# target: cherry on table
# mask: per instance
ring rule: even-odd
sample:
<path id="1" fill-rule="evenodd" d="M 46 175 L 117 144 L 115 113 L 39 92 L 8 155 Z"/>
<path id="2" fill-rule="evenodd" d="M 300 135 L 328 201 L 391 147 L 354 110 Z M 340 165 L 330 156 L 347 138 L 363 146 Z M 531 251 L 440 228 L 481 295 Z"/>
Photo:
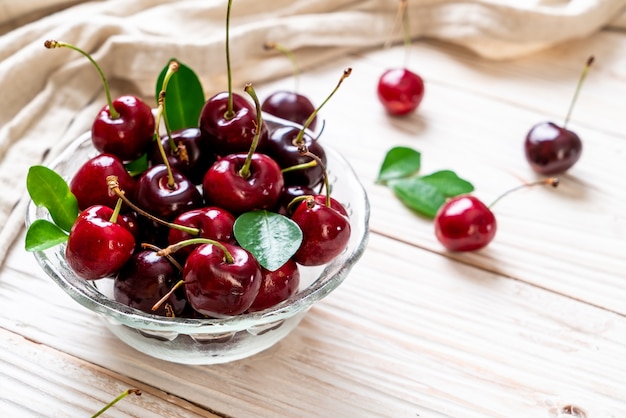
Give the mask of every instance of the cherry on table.
<path id="1" fill-rule="evenodd" d="M 476 197 L 471 195 L 462 195 L 450 199 L 439 208 L 434 221 L 436 237 L 445 248 L 451 251 L 473 251 L 484 247 L 490 243 L 496 234 L 497 226 L 495 215 L 485 204 Z"/>
<path id="2" fill-rule="evenodd" d="M 396 68 L 386 70 L 379 79 L 377 89 L 378 98 L 388 113 L 395 116 L 402 116 L 414 112 L 420 104 L 424 96 L 425 91 L 423 79 L 415 73 L 405 68 Z"/>

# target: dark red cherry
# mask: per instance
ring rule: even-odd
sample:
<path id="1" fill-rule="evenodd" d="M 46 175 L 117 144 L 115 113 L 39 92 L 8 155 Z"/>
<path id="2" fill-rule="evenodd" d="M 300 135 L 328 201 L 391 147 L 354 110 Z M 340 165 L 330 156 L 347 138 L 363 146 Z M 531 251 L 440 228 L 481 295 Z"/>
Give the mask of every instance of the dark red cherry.
<path id="1" fill-rule="evenodd" d="M 170 166 L 175 168 L 183 174 L 195 184 L 201 184 L 204 174 L 217 158 L 202 138 L 198 128 L 186 128 L 179 130 L 173 131 L 171 135 L 171 142 L 167 135 L 161 136 L 161 141 L 165 154 L 167 155 Z M 157 143 L 153 141 L 149 153 L 149 158 L 152 165 L 162 164 L 163 160 Z M 172 141 L 176 146 L 172 149 Z"/>
<path id="2" fill-rule="evenodd" d="M 183 292 L 173 292 L 169 298 L 153 312 L 152 307 L 163 298 L 180 279 L 182 274 L 167 258 L 157 255 L 155 251 L 149 250 L 143 250 L 135 253 L 116 275 L 114 282 L 114 300 L 147 313 L 165 316 L 180 316 L 186 307 L 187 303 Z"/>
<path id="3" fill-rule="evenodd" d="M 553 175 L 563 173 L 573 166 L 580 158 L 582 151 L 582 142 L 578 135 L 570 130 L 559 126 L 551 122 L 542 122 L 532 127 L 526 137 L 524 146 L 526 158 L 534 171 L 543 175 Z"/>
<path id="4" fill-rule="evenodd" d="M 299 135 L 301 130 L 297 128 L 288 126 L 284 126 L 273 130 L 268 139 L 264 152 L 272 157 L 278 164 L 283 169 L 312 162 L 312 158 L 307 155 L 303 155 L 299 152 L 300 146 L 296 141 Z M 323 180 L 323 166 L 317 165 L 312 167 L 285 172 L 283 176 L 287 185 L 298 185 L 306 187 L 314 187 L 320 184 Z M 317 156 L 325 166 L 327 160 L 326 154 L 322 145 L 308 134 L 304 134 L 301 138 L 303 143 L 307 147 L 309 152 Z"/>
<path id="5" fill-rule="evenodd" d="M 121 188 L 131 200 L 135 197 L 136 181 L 127 171 L 122 161 L 117 157 L 111 154 L 100 154 L 85 162 L 78 170 L 70 182 L 70 190 L 76 197 L 80 209 L 83 210 L 94 205 L 103 205 L 114 208 L 119 197 L 110 190 L 106 180 L 107 176 L 112 175 L 116 176 Z"/>
<path id="6" fill-rule="evenodd" d="M 297 204 L 292 204 L 293 200 L 298 197 L 317 194 L 312 188 L 305 186 L 293 185 L 285 186 L 283 192 L 279 201 L 279 205 L 275 212 L 287 216 L 291 216 L 291 215 L 297 206 Z"/>
<path id="7" fill-rule="evenodd" d="M 246 162 L 247 154 L 232 154 L 218 160 L 207 172 L 203 181 L 203 192 L 205 201 L 210 205 L 221 207 L 236 215 L 253 210 L 262 209 L 272 210 L 277 206 L 284 184 L 283 176 L 280 168 L 274 160 L 265 154 L 254 153 L 250 159 L 249 176 L 244 176 L 239 172 Z"/>
<path id="8" fill-rule="evenodd" d="M 119 97 L 112 102 L 114 108 L 119 113 L 119 117 L 112 118 L 109 105 L 105 105 L 98 114 L 93 123 L 91 131 L 93 144 L 98 151 L 115 155 L 124 161 L 135 160 L 144 154 L 152 141 L 155 130 L 155 120 L 150 107 L 138 98 L 129 95 Z"/>
<path id="9" fill-rule="evenodd" d="M 424 83 L 421 77 L 408 69 L 402 68 L 390 69 L 384 72 L 379 79 L 377 90 L 379 100 L 390 115 L 400 116 L 408 114 L 416 110 L 420 104 L 424 96 Z"/>
<path id="10" fill-rule="evenodd" d="M 228 92 L 220 92 L 206 101 L 201 112 L 199 126 L 203 140 L 207 143 L 211 150 L 218 155 L 223 156 L 234 153 L 247 152 L 251 147 L 257 128 L 256 110 L 248 100 L 239 94 L 232 94 L 233 104 L 233 115 L 228 115 Z M 257 150 L 262 150 L 267 139 L 268 132 L 265 123 L 261 123 L 261 134 Z"/>
<path id="11" fill-rule="evenodd" d="M 96 280 L 116 274 L 131 257 L 135 248 L 135 240 L 131 232 L 119 224 L 111 222 L 110 218 L 113 214 L 113 210 L 102 205 L 93 210 L 89 208 L 81 213 L 74 223 L 70 231 L 65 252 L 65 259 L 72 270 L 78 276 L 87 280 Z"/>
<path id="12" fill-rule="evenodd" d="M 271 271 L 261 267 L 262 279 L 262 283 L 256 298 L 248 310 L 250 312 L 254 312 L 263 310 L 272 307 L 294 295 L 298 289 L 300 281 L 300 272 L 297 264 L 294 260 L 290 260 L 275 271 Z"/>
<path id="13" fill-rule="evenodd" d="M 233 229 L 235 218 L 231 213 L 222 208 L 214 206 L 209 206 L 188 211 L 183 213 L 176 218 L 173 222 L 175 224 L 198 229 L 200 231 L 198 235 L 194 236 L 186 232 L 173 228 L 169 228 L 168 243 L 172 245 L 188 239 L 200 237 L 232 244 L 236 243 L 234 236 Z M 198 245 L 189 245 L 183 247 L 176 251 L 176 255 L 181 254 L 185 257 Z"/>
<path id="14" fill-rule="evenodd" d="M 308 118 L 315 112 L 316 108 L 306 96 L 295 92 L 284 90 L 280 90 L 267 97 L 263 102 L 261 109 L 265 112 L 280 118 L 296 123 L 300 125 L 304 125 Z M 316 115 L 307 128 L 314 130 L 317 122 L 317 117 Z"/>
<path id="15" fill-rule="evenodd" d="M 491 210 L 477 198 L 471 195 L 462 195 L 450 199 L 439 208 L 434 221 L 436 237 L 447 250 L 454 251 L 473 251 L 484 247 L 491 242 L 495 235 L 497 230 L 496 218 Z"/>
<path id="16" fill-rule="evenodd" d="M 262 280 L 261 272 L 259 264 L 249 252 L 242 248 L 231 244 L 223 244 L 223 248 L 229 252 L 230 258 L 226 256 L 221 246 L 210 244 L 204 244 L 193 251 L 188 257 L 184 267 L 183 275 L 185 292 L 189 302 L 196 311 L 203 315 L 214 317 L 220 317 L 236 315 L 243 313 L 251 306 L 259 291 Z"/>
<path id="17" fill-rule="evenodd" d="M 351 232 L 351 227 L 344 206 L 331 197 L 331 205 L 326 206 L 326 195 L 317 195 L 301 202 L 294 212 L 291 218 L 301 229 L 303 234 L 302 244 L 294 256 L 294 260 L 300 264 L 307 266 L 321 265 L 329 262 L 340 254 L 347 246 Z"/>

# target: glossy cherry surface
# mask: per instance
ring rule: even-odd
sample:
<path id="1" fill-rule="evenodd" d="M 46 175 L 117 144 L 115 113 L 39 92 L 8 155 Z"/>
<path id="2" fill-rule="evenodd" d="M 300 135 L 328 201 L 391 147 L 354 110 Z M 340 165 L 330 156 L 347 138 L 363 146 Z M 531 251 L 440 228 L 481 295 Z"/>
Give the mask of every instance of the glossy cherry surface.
<path id="1" fill-rule="evenodd" d="M 108 175 L 113 175 L 117 177 L 120 187 L 132 201 L 134 198 L 136 186 L 136 181 L 127 171 L 122 161 L 117 157 L 111 154 L 102 153 L 85 162 L 77 171 L 72 178 L 69 185 L 71 191 L 75 196 L 78 202 L 79 208 L 82 210 L 94 205 L 103 205 L 114 208 L 119 197 L 110 190 L 106 180 Z"/>
<path id="2" fill-rule="evenodd" d="M 183 274 L 166 257 L 158 256 L 154 250 L 142 250 L 133 254 L 129 261 L 121 268 L 114 280 L 114 300 L 147 313 L 165 316 L 180 316 L 186 307 L 187 303 L 183 292 L 173 292 L 166 302 L 161 304 L 158 309 L 153 311 L 152 307 L 163 298 L 180 279 Z"/>
<path id="3" fill-rule="evenodd" d="M 175 219 L 173 223 L 184 226 L 199 229 L 199 234 L 195 236 L 175 228 L 169 228 L 168 241 L 170 245 L 189 239 L 200 237 L 232 244 L 236 243 L 234 236 L 233 229 L 235 218 L 231 213 L 222 208 L 214 206 L 207 206 L 182 213 Z M 189 245 L 182 248 L 176 252 L 176 255 L 188 256 L 191 251 L 199 245 Z"/>
<path id="4" fill-rule="evenodd" d="M 236 215 L 253 210 L 260 209 L 273 210 L 277 205 L 284 187 L 284 179 L 279 165 L 271 158 L 264 154 L 254 153 L 250 162 L 249 175 L 245 178 L 240 172 L 247 158 L 247 154 L 232 154 L 218 160 L 207 172 L 203 181 L 203 192 L 205 201 L 210 205 L 221 207 Z"/>
<path id="5" fill-rule="evenodd" d="M 263 111 L 283 119 L 294 122 L 300 125 L 304 125 L 308 118 L 315 112 L 316 108 L 306 96 L 295 92 L 284 90 L 280 90 L 273 93 L 264 100 L 261 107 Z M 317 124 L 317 115 L 309 125 L 308 129 L 314 130 Z"/>
<path id="6" fill-rule="evenodd" d="M 114 275 L 131 257 L 135 248 L 135 239 L 131 232 L 119 224 L 110 222 L 110 218 L 113 214 L 113 209 L 101 206 L 95 206 L 84 211 L 77 218 L 70 231 L 65 252 L 65 257 L 68 264 L 78 277 L 88 280 L 94 280 Z"/>
<path id="7" fill-rule="evenodd" d="M 290 260 L 275 271 L 271 271 L 261 267 L 262 277 L 262 283 L 256 298 L 248 310 L 248 312 L 254 312 L 269 308 L 287 299 L 294 294 L 298 289 L 300 281 L 300 272 L 297 264 L 294 260 Z"/>
<path id="8" fill-rule="evenodd" d="M 223 156 L 234 153 L 247 152 L 251 147 L 257 128 L 256 110 L 252 104 L 242 96 L 237 94 L 232 94 L 233 104 L 233 114 L 228 116 L 228 92 L 221 92 L 207 100 L 201 111 L 199 122 L 199 129 L 204 140 L 217 155 Z M 262 130 L 257 151 L 263 149 L 268 133 L 266 125 L 262 122 L 261 126 Z"/>
<path id="9" fill-rule="evenodd" d="M 479 199 L 471 195 L 462 195 L 450 199 L 440 207 L 434 221 L 436 237 L 445 248 L 451 251 L 473 251 L 484 247 L 491 242 L 497 232 L 497 223 L 493 212 Z"/>
<path id="10" fill-rule="evenodd" d="M 112 119 L 109 105 L 105 105 L 97 115 L 92 125 L 92 141 L 94 146 L 98 151 L 112 154 L 117 156 L 124 161 L 135 160 L 144 154 L 152 141 L 155 130 L 155 122 L 151 107 L 135 96 L 127 95 L 113 100 L 113 106 L 120 116 Z"/>
<path id="11" fill-rule="evenodd" d="M 302 229 L 303 239 L 300 247 L 294 256 L 294 260 L 300 264 L 307 266 L 312 266 L 325 264 L 340 254 L 347 246 L 351 232 L 351 227 L 345 209 L 340 203 L 331 198 L 331 206 L 326 206 L 326 195 L 317 195 L 312 198 L 305 200 L 298 205 L 291 218 Z"/>
<path id="12" fill-rule="evenodd" d="M 526 137 L 524 145 L 525 155 L 527 160 L 535 172 L 544 175 L 553 175 L 563 173 L 573 166 L 579 159 L 582 153 L 582 142 L 578 135 L 570 130 L 559 126 L 551 122 L 542 122 L 532 127 Z"/>
<path id="13" fill-rule="evenodd" d="M 390 69 L 384 72 L 379 79 L 377 88 L 378 98 L 388 113 L 392 115 L 399 116 L 406 115 L 416 110 L 422 101 L 425 92 L 423 79 L 415 73 L 405 68 L 399 68 L 395 69 Z"/>
<path id="14" fill-rule="evenodd" d="M 187 259 L 183 272 L 184 286 L 188 301 L 198 313 L 212 317 L 222 317 L 240 314 L 246 311 L 253 303 L 260 289 L 262 278 L 260 266 L 251 254 L 241 247 L 229 244 L 222 244 L 232 257 L 232 263 L 227 260 L 224 252 L 219 246 L 212 244 L 204 244 L 193 251 Z"/>

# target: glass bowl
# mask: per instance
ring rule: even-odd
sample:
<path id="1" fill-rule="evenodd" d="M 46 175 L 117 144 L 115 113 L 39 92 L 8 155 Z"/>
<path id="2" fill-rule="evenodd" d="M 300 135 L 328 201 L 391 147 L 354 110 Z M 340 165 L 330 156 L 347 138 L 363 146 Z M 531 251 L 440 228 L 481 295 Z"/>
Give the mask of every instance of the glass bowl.
<path id="1" fill-rule="evenodd" d="M 168 361 L 187 364 L 214 364 L 228 362 L 248 357 L 271 347 L 290 333 L 299 323 L 312 305 L 328 295 L 340 285 L 364 252 L 368 240 L 369 202 L 365 190 L 349 164 L 343 157 L 321 140 L 327 155 L 327 167 L 332 187 L 332 196 L 346 206 L 350 216 L 351 236 L 347 249 L 330 263 L 317 267 L 299 267 L 301 272 L 300 288 L 293 297 L 271 308 L 262 311 L 219 319 L 173 318 L 149 314 L 115 301 L 112 297 L 113 291 L 113 279 L 106 278 L 94 281 L 87 281 L 76 276 L 68 266 L 64 257 L 65 244 L 58 245 L 50 249 L 34 253 L 36 260 L 44 271 L 69 295 L 80 304 L 99 315 L 110 331 L 128 345 L 145 354 Z M 85 161 L 97 154 L 91 143 L 88 131 L 75 140 L 49 166 L 68 181 Z M 31 200 L 27 208 L 26 221 L 27 226 L 38 219 L 50 219 L 46 209 L 37 207 Z M 293 125 L 267 115 L 265 119 L 271 129 L 281 125 Z"/>

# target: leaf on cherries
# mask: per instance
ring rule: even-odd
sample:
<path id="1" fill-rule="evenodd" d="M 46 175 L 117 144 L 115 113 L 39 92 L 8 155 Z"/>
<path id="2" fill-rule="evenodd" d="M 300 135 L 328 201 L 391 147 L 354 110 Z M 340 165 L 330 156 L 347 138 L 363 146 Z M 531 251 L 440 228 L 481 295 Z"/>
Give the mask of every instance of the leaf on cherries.
<path id="1" fill-rule="evenodd" d="M 275 271 L 286 263 L 296 252 L 300 246 L 303 238 L 302 232 L 298 225 L 286 216 L 265 210 L 257 210 L 242 214 L 236 219 L 233 230 L 237 242 L 254 256 L 261 266 L 271 271 Z"/>
<path id="2" fill-rule="evenodd" d="M 407 147 L 395 147 L 388 151 L 381 167 L 377 182 L 387 185 L 404 204 L 418 213 L 429 218 L 434 218 L 438 210 L 448 198 L 472 192 L 474 188 L 470 182 L 461 178 L 454 172 L 450 170 L 441 170 L 428 175 L 420 176 L 421 154 L 417 151 Z"/>
<path id="3" fill-rule="evenodd" d="M 172 131 L 197 126 L 201 110 L 205 102 L 203 87 L 197 75 L 193 70 L 176 59 L 171 59 L 161 72 L 157 80 L 156 87 L 156 96 L 157 103 L 161 91 L 166 74 L 172 61 L 176 61 L 179 65 L 178 71 L 169 79 L 165 96 L 165 115 L 170 130 Z"/>
<path id="4" fill-rule="evenodd" d="M 64 231 L 69 231 L 77 217 L 79 212 L 78 204 L 76 198 L 72 193 L 66 181 L 58 174 L 49 168 L 41 165 L 31 166 L 27 175 L 27 190 L 32 200 L 35 205 L 46 208 L 55 224 Z"/>
<path id="5" fill-rule="evenodd" d="M 408 147 L 397 146 L 391 149 L 387 152 L 380 169 L 377 180 L 378 183 L 383 183 L 390 180 L 407 177 L 418 173 L 421 167 L 421 153 L 418 151 Z"/>
<path id="6" fill-rule="evenodd" d="M 53 223 L 39 218 L 32 223 L 27 231 L 25 241 L 25 251 L 42 251 L 67 241 L 68 237 L 67 233 Z"/>

